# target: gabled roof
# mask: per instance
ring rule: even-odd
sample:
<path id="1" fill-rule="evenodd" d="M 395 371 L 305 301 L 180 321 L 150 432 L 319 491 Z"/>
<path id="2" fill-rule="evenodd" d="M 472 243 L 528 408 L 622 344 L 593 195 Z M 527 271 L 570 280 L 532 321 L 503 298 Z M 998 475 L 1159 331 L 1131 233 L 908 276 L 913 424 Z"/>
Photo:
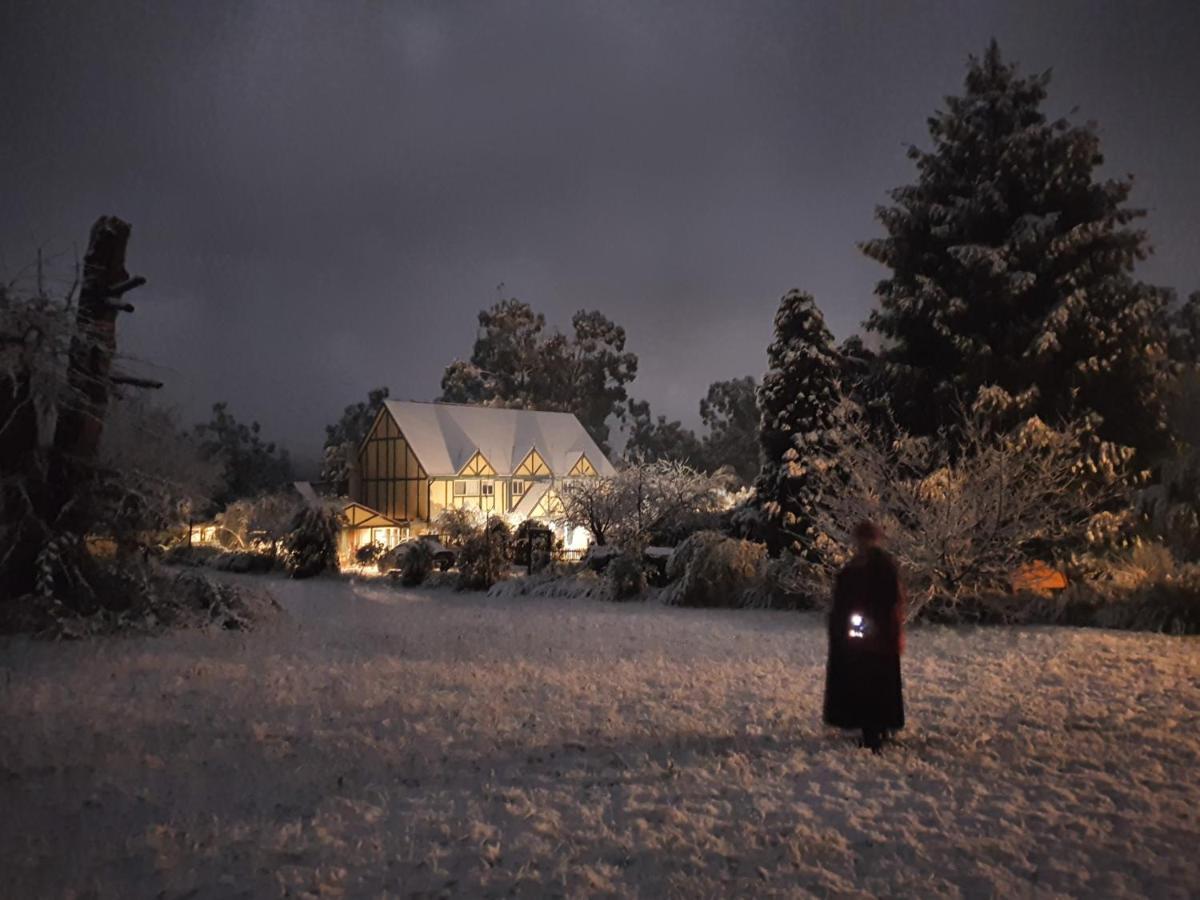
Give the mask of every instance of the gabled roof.
<path id="1" fill-rule="evenodd" d="M 574 414 L 439 403 L 387 400 L 385 405 L 429 476 L 455 476 L 476 452 L 481 453 L 501 477 L 511 475 L 534 447 L 555 476 L 566 476 L 581 454 L 586 454 L 601 475 L 612 475 L 616 472 Z"/>
<path id="2" fill-rule="evenodd" d="M 403 523 L 391 518 L 376 510 L 356 501 L 352 501 L 342 504 L 342 511 L 349 526 L 353 528 L 374 527 L 403 527 Z"/>

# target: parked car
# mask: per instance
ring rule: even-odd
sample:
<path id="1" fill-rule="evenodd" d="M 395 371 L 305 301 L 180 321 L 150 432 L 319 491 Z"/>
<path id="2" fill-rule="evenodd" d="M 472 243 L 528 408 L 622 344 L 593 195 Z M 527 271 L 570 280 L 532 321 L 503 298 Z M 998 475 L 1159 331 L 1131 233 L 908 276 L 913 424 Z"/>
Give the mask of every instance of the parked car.
<path id="1" fill-rule="evenodd" d="M 600 573 L 605 571 L 608 565 L 620 552 L 615 546 L 609 545 L 593 544 L 588 549 L 583 559 L 584 565 L 592 571 Z"/>
<path id="2" fill-rule="evenodd" d="M 456 556 L 455 551 L 445 546 L 436 535 L 422 535 L 416 539 L 423 542 L 433 551 L 434 564 L 443 572 L 448 570 L 456 563 Z"/>
<path id="3" fill-rule="evenodd" d="M 444 572 L 450 569 L 456 563 L 456 555 L 455 551 L 445 546 L 436 535 L 422 535 L 417 537 L 406 539 L 389 551 L 379 567 L 381 572 L 391 572 L 399 569 L 404 555 L 415 543 L 420 542 L 431 551 L 435 567 Z"/>

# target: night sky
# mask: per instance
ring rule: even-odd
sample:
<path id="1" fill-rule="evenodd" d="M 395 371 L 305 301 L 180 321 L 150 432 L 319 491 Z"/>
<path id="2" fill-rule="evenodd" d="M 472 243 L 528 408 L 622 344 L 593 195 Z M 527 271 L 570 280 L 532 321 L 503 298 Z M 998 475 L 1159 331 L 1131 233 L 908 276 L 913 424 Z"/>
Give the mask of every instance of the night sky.
<path id="1" fill-rule="evenodd" d="M 163 395 L 191 422 L 222 398 L 304 458 L 316 456 L 325 423 L 375 385 L 388 384 L 397 398 L 433 399 L 446 362 L 470 352 L 478 310 L 503 296 L 519 296 L 563 327 L 578 308 L 598 308 L 624 326 L 641 367 L 631 393 L 694 425 L 698 401 L 712 380 L 762 372 L 777 300 L 792 286 L 813 292 L 839 338 L 859 328 L 882 270 L 854 246 L 879 232 L 872 213 L 888 189 L 913 179 L 906 143 L 927 143 L 926 116 L 961 86 L 967 54 L 980 54 L 991 36 L 1027 70 L 1054 69 L 1050 111 L 1098 121 L 1111 174 L 1131 172 L 1156 252 L 1141 276 L 1187 293 L 1200 285 L 1200 3 L 443 3 L 0 2 L 0 277 L 12 278 L 42 246 L 68 264 L 98 214 L 117 214 L 133 224 L 129 269 L 151 283 L 131 297 L 139 311 L 119 322 L 121 347 L 169 384 Z"/>

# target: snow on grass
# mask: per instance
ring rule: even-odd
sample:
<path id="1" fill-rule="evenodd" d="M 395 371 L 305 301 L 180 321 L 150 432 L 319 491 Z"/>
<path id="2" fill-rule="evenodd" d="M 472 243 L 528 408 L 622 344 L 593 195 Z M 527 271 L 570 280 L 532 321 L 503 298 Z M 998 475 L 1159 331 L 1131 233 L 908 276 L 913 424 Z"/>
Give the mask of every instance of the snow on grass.
<path id="1" fill-rule="evenodd" d="M 481 895 L 762 896 L 881 894 L 907 896 L 1186 896 L 1200 890 L 1200 640 L 1068 629 L 918 629 L 911 634 L 905 668 L 911 726 L 891 752 L 876 759 L 820 725 L 825 640 L 819 618 L 794 613 L 691 610 L 573 600 L 410 592 L 331 581 L 273 584 L 291 618 L 252 634 L 191 634 L 58 645 L 0 642 L 0 894 L 15 897 L 192 897 Z"/>

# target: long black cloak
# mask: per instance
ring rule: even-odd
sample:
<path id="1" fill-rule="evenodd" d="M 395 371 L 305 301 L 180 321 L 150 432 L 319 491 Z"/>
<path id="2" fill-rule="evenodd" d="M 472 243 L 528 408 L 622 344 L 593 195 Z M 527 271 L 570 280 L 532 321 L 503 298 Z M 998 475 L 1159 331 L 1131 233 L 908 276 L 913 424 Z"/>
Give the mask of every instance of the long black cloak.
<path id="1" fill-rule="evenodd" d="M 837 576 L 829 622 L 829 649 L 824 704 L 824 719 L 828 724 L 839 727 L 878 730 L 898 730 L 905 724 L 900 662 L 903 640 L 904 595 L 897 567 L 889 555 L 876 547 L 855 557 Z M 853 616 L 862 616 L 862 626 L 856 626 Z"/>

